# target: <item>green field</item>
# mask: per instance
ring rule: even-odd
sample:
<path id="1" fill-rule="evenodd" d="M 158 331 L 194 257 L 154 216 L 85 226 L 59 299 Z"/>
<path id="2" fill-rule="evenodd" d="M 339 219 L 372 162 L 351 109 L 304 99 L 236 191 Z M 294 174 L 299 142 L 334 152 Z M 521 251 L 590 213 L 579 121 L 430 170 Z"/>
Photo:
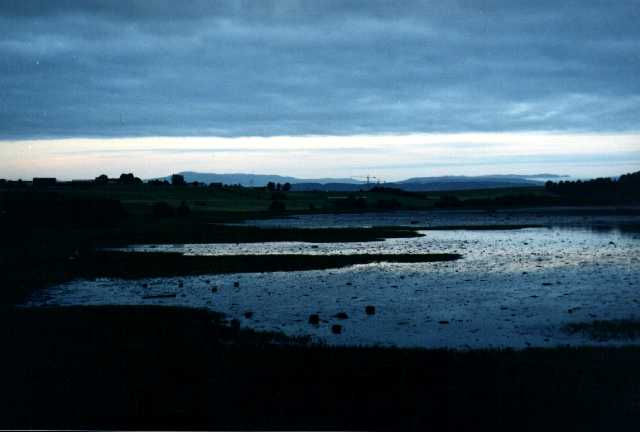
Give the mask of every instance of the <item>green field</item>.
<path id="1" fill-rule="evenodd" d="M 69 184 L 61 184 L 60 186 L 48 187 L 39 191 L 58 193 L 68 197 L 96 197 L 120 200 L 127 210 L 134 213 L 143 214 L 148 211 L 148 207 L 155 202 L 165 202 L 175 207 L 184 202 L 194 211 L 213 214 L 228 213 L 230 217 L 235 213 L 249 214 L 267 212 L 274 197 L 285 203 L 286 210 L 291 212 L 381 210 L 388 210 L 389 203 L 394 202 L 394 209 L 415 210 L 433 209 L 442 197 L 456 197 L 463 201 L 475 199 L 489 200 L 501 197 L 522 195 L 549 196 L 543 187 L 529 187 L 439 192 L 407 192 L 394 190 L 350 192 L 325 192 L 321 191 L 295 192 L 271 192 L 263 188 L 256 188 L 225 186 L 224 188 L 155 186 L 150 184 L 130 185 L 109 185 L 73 186 Z M 344 201 L 351 197 L 363 199 L 362 207 L 355 206 L 349 207 Z"/>

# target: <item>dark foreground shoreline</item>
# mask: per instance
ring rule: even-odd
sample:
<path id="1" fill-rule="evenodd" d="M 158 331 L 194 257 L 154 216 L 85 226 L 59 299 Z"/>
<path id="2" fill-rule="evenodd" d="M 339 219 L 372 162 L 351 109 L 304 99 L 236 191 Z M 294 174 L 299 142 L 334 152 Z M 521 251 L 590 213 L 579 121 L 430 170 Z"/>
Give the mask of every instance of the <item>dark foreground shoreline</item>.
<path id="1" fill-rule="evenodd" d="M 640 347 L 457 351 L 309 346 L 304 339 L 290 340 L 281 335 L 265 334 L 226 325 L 222 316 L 208 311 L 161 307 L 113 307 L 109 306 L 42 309 L 7 308 L 2 311 L 0 331 L 4 345 L 1 368 L 0 416 L 2 428 L 161 429 L 331 429 L 424 430 L 432 427 L 441 430 L 632 430 L 640 417 Z"/>

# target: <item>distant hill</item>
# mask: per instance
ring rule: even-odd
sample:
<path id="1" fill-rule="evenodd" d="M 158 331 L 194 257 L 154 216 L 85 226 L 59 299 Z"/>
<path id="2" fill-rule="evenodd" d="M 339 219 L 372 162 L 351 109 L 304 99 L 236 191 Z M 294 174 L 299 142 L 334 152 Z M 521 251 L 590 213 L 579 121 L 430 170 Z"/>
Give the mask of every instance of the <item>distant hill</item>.
<path id="1" fill-rule="evenodd" d="M 559 196 L 571 204 L 593 204 L 600 205 L 623 204 L 640 204 L 640 171 L 637 172 L 625 174 L 615 178 L 607 177 L 585 180 L 554 182 L 550 181 L 545 184 L 547 191 Z"/>
<path id="2" fill-rule="evenodd" d="M 396 183 L 397 186 L 404 190 L 413 191 L 436 191 L 459 190 L 499 188 L 518 187 L 528 187 L 543 186 L 543 180 L 563 177 L 546 174 L 540 174 L 531 176 L 517 175 L 495 175 L 473 176 L 454 176 L 426 177 L 412 178 L 402 181 Z"/>
<path id="3" fill-rule="evenodd" d="M 377 186 L 381 186 L 401 189 L 407 191 L 444 191 L 501 188 L 522 187 L 539 187 L 544 185 L 544 181 L 551 179 L 558 179 L 566 177 L 552 174 L 538 174 L 536 175 L 498 175 L 476 176 L 451 176 L 411 178 L 403 181 L 383 183 L 357 184 L 348 184 L 336 182 L 324 184 L 316 183 L 293 183 L 292 189 L 300 191 L 309 190 L 338 191 L 344 192 L 370 189 Z"/>
<path id="4" fill-rule="evenodd" d="M 527 175 L 508 175 L 506 176 L 515 177 L 520 177 L 532 179 L 550 179 L 557 178 L 555 179 L 563 178 L 567 178 L 570 176 L 564 175 L 560 175 L 545 173 L 541 173 L 543 174 Z"/>
<path id="5" fill-rule="evenodd" d="M 423 177 L 411 178 L 397 183 L 401 184 L 412 183 L 428 184 L 443 183 L 471 183 L 476 182 L 499 183 L 515 183 L 521 185 L 538 185 L 541 180 L 560 178 L 565 177 L 551 174 L 519 175 L 508 174 L 506 175 L 493 175 L 471 176 L 451 176 L 429 177 Z"/>
<path id="6" fill-rule="evenodd" d="M 185 171 L 176 174 L 183 175 L 186 182 L 193 182 L 195 181 L 208 184 L 211 183 L 221 183 L 229 185 L 236 185 L 260 187 L 265 186 L 270 182 L 279 183 L 321 183 L 319 184 L 332 183 L 361 184 L 360 181 L 348 178 L 337 178 L 303 179 L 286 176 L 237 173 L 226 174 L 204 173 Z M 172 180 L 170 175 L 161 179 Z"/>
<path id="7" fill-rule="evenodd" d="M 402 189 L 408 191 L 438 191 L 498 188 L 543 186 L 544 181 L 567 177 L 551 174 L 519 175 L 452 176 L 428 177 L 417 177 L 395 182 L 379 183 L 369 183 L 349 178 L 334 178 L 304 179 L 287 176 L 238 173 L 226 174 L 187 172 L 179 172 L 187 182 L 220 183 L 231 185 L 239 184 L 245 186 L 261 187 L 266 186 L 268 182 L 292 184 L 292 190 L 303 191 L 317 190 L 343 192 L 366 190 L 378 186 L 382 186 Z M 171 175 L 162 179 L 171 180 Z"/>

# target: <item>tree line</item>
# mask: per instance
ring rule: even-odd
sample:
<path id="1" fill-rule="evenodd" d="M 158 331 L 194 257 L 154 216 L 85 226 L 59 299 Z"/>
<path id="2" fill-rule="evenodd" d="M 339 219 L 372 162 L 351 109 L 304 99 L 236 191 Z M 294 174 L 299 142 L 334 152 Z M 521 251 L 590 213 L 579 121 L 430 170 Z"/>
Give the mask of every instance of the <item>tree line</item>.
<path id="1" fill-rule="evenodd" d="M 614 204 L 633 204 L 640 203 L 640 171 L 620 176 L 618 179 L 608 178 L 598 178 L 590 180 L 563 181 L 557 182 L 550 181 L 546 182 L 545 187 L 547 191 L 573 203 Z"/>

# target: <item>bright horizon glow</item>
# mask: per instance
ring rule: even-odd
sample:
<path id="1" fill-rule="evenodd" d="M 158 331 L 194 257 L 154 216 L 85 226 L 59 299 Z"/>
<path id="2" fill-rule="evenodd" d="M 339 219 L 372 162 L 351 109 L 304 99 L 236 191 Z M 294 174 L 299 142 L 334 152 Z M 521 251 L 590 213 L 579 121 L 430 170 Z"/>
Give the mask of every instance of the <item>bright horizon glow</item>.
<path id="1" fill-rule="evenodd" d="M 207 137 L 70 138 L 66 139 L 0 140 L 0 178 L 27 179 L 34 177 L 55 177 L 61 180 L 93 178 L 103 173 L 116 178 L 121 172 L 131 172 L 144 179 L 159 177 L 182 171 L 217 173 L 277 174 L 304 178 L 353 177 L 371 174 L 385 181 L 394 181 L 408 178 L 449 175 L 525 174 L 551 173 L 583 178 L 615 175 L 640 170 L 640 133 L 586 133 L 538 132 L 468 133 L 387 134 L 338 136 Z"/>

